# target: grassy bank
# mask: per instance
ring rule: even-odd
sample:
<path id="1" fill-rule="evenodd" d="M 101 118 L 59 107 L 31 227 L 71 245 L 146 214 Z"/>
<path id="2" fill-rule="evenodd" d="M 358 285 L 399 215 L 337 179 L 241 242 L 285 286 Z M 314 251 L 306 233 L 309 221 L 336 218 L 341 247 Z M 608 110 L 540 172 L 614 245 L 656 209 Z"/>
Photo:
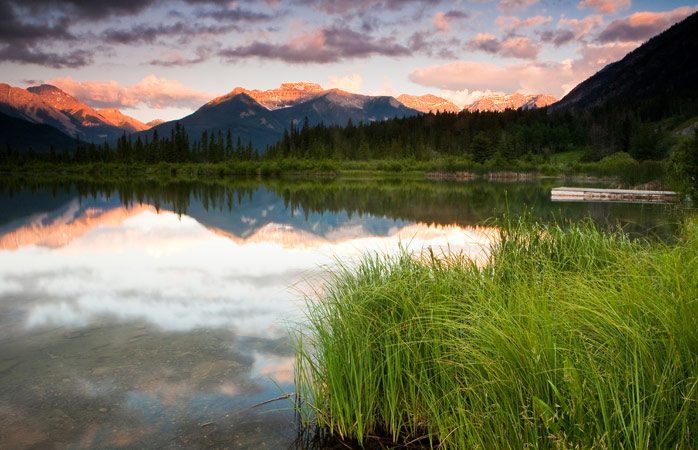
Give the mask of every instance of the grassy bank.
<path id="1" fill-rule="evenodd" d="M 229 160 L 216 163 L 171 163 L 163 162 L 151 164 L 114 162 L 70 163 L 33 160 L 12 164 L 0 164 L 0 172 L 17 175 L 87 179 L 159 179 L 200 180 L 235 177 L 240 178 L 273 178 L 303 176 L 320 177 L 341 177 L 392 176 L 423 178 L 428 174 L 447 174 L 466 173 L 468 177 L 483 177 L 495 173 L 524 174 L 524 178 L 547 177 L 583 177 L 614 178 L 629 186 L 659 180 L 667 181 L 667 163 L 650 161 L 638 162 L 626 154 L 620 153 L 593 163 L 581 163 L 581 152 L 568 152 L 554 155 L 547 162 L 541 157 L 509 161 L 494 159 L 483 164 L 477 163 L 466 157 L 447 157 L 428 160 L 400 159 L 346 160 L 322 159 L 300 159 L 294 158 L 250 160 Z"/>
<path id="2" fill-rule="evenodd" d="M 360 264 L 331 271 L 323 294 L 307 302 L 307 321 L 295 330 L 297 353 L 296 383 L 303 419 L 339 436 L 365 445 L 373 436 L 414 447 L 505 449 L 538 448 L 583 449 L 697 448 L 698 436 L 698 221 L 688 221 L 678 243 L 670 245 L 628 239 L 625 235 L 602 233 L 587 222 L 567 227 L 536 225 L 524 221 L 506 223 L 486 265 L 480 268 L 461 256 L 416 259 L 408 255 L 366 257 Z"/>

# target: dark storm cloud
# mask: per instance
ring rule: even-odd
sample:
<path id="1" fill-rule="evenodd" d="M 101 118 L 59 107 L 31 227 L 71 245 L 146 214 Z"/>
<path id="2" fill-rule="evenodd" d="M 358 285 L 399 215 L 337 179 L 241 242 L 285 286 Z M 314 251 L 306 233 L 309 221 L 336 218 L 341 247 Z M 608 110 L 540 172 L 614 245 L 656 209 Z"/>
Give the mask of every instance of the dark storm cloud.
<path id="1" fill-rule="evenodd" d="M 652 17 L 648 20 L 640 21 L 634 24 L 630 17 L 613 21 L 599 34 L 596 40 L 601 43 L 643 41 L 661 32 L 670 25 L 669 20 L 663 15 L 656 14 L 656 17 Z"/>
<path id="2" fill-rule="evenodd" d="M 226 8 L 216 9 L 212 11 L 201 11 L 197 12 L 197 17 L 207 17 L 215 19 L 219 21 L 238 22 L 254 22 L 267 21 L 273 19 L 275 15 L 248 10 L 238 7 L 232 9 Z"/>
<path id="3" fill-rule="evenodd" d="M 463 19 L 469 18 L 470 16 L 467 12 L 459 10 L 450 10 L 444 14 L 444 18 L 452 20 Z"/>
<path id="4" fill-rule="evenodd" d="M 477 35 L 466 44 L 467 48 L 505 57 L 511 57 L 523 59 L 536 59 L 540 49 L 540 44 L 535 43 L 530 39 L 526 37 L 513 35 L 504 39 L 500 39 L 492 35 L 486 33 Z"/>
<path id="5" fill-rule="evenodd" d="M 101 19 L 116 15 L 120 16 L 133 15 L 137 14 L 154 4 L 158 0 L 47 0 L 24 0 L 20 1 L 12 0 L 5 0 L 4 3 L 12 5 L 21 10 L 27 10 L 35 15 L 40 15 L 53 12 L 60 12 L 75 18 L 84 19 Z"/>
<path id="6" fill-rule="evenodd" d="M 173 10 L 161 21 L 120 27 L 111 25 L 107 18 L 121 16 L 136 16 L 155 4 L 165 4 L 164 0 L 96 0 L 92 1 L 78 0 L 0 0 L 0 60 L 43 65 L 51 67 L 80 67 L 91 63 L 98 52 L 97 46 L 102 44 L 115 45 L 133 45 L 158 43 L 164 41 L 169 44 L 187 44 L 197 37 L 203 35 L 222 35 L 235 31 L 242 31 L 239 27 L 245 24 L 271 20 L 274 16 L 266 13 L 253 11 L 238 7 L 226 8 L 230 1 L 204 0 L 184 0 L 191 5 L 187 9 Z M 77 32 L 79 26 L 91 22 L 98 23 L 100 28 L 87 32 Z M 193 63 L 201 59 L 197 57 L 182 59 L 187 63 Z M 107 55 L 110 50 L 107 46 L 98 51 L 101 55 Z M 219 25 L 212 25 L 210 20 L 216 20 Z M 81 48 L 74 48 L 77 42 L 81 43 Z"/>
<path id="7" fill-rule="evenodd" d="M 140 24 L 127 29 L 108 29 L 103 32 L 101 37 L 106 43 L 128 45 L 142 43 L 153 44 L 161 38 L 167 38 L 174 39 L 179 44 L 184 44 L 190 41 L 194 37 L 198 35 L 209 34 L 216 35 L 228 33 L 239 29 L 236 25 L 216 26 L 193 25 L 180 22 L 169 24 L 152 25 Z"/>
<path id="8" fill-rule="evenodd" d="M 467 44 L 469 49 L 482 51 L 487 53 L 494 54 L 498 53 L 502 47 L 502 43 L 501 40 L 493 36 L 479 36 L 475 39 L 471 39 Z"/>
<path id="9" fill-rule="evenodd" d="M 62 68 L 66 67 L 73 68 L 80 67 L 89 64 L 93 61 L 93 52 L 86 50 L 75 50 L 63 53 L 42 51 L 23 45 L 9 45 L 0 51 L 0 61 L 9 61 L 23 63 L 31 63 L 56 68 Z"/>
<path id="10" fill-rule="evenodd" d="M 642 42 L 656 35 L 678 22 L 683 20 L 689 15 L 698 11 L 698 7 L 680 7 L 671 11 L 661 12 L 638 12 L 633 14 L 626 18 L 614 20 L 597 36 L 596 41 L 601 43 L 620 42 Z"/>
<path id="11" fill-rule="evenodd" d="M 292 3 L 305 6 L 310 6 L 319 11 L 330 14 L 340 14 L 354 10 L 388 10 L 397 11 L 403 9 L 408 5 L 427 6 L 434 6 L 443 3 L 443 0 L 292 0 Z"/>
<path id="12" fill-rule="evenodd" d="M 46 19 L 42 20 L 34 20 L 30 22 L 24 21 L 20 15 L 12 5 L 7 2 L 0 1 L 0 43 L 11 43 L 28 44 L 43 39 L 50 39 L 54 40 L 59 39 L 65 40 L 74 38 L 69 29 L 69 21 L 64 18 L 50 20 Z"/>
<path id="13" fill-rule="evenodd" d="M 312 33 L 296 38 L 285 44 L 275 44 L 257 41 L 247 45 L 221 50 L 218 55 L 229 60 L 252 57 L 281 60 L 290 63 L 327 63 L 336 62 L 344 58 L 365 57 L 374 55 L 393 56 L 404 56 L 412 54 L 408 48 L 387 38 L 375 39 L 364 33 L 360 33 L 345 27 L 332 26 L 318 30 Z"/>
<path id="14" fill-rule="evenodd" d="M 187 56 L 177 53 L 164 55 L 163 57 L 150 60 L 148 64 L 156 66 L 167 67 L 173 67 L 190 66 L 201 63 L 209 59 L 214 53 L 214 48 L 206 46 L 199 46 L 193 56 Z"/>
<path id="15" fill-rule="evenodd" d="M 52 45 L 42 46 L 43 41 L 52 44 L 58 42 L 75 41 L 76 37 L 69 31 L 69 21 L 65 18 L 34 18 L 30 21 L 25 21 L 15 7 L 9 2 L 0 1 L 0 61 L 9 61 L 22 63 L 37 64 L 55 68 L 70 67 L 79 67 L 90 63 L 94 59 L 91 51 L 83 49 L 74 49 L 67 51 L 56 51 Z"/>
<path id="16" fill-rule="evenodd" d="M 58 12 L 76 18 L 97 20 L 115 16 L 131 16 L 136 15 L 156 4 L 166 4 L 166 0 L 20 0 L 1 0 L 6 4 L 11 5 L 21 10 L 28 10 L 32 15 Z M 183 0 L 186 4 L 195 5 L 214 5 L 225 6 L 231 4 L 230 0 Z"/>
<path id="17" fill-rule="evenodd" d="M 560 29 L 558 30 L 546 30 L 540 33 L 540 40 L 546 43 L 550 43 L 557 47 L 559 47 L 575 40 L 576 38 L 575 33 L 570 30 L 566 29 Z"/>
<path id="18" fill-rule="evenodd" d="M 448 59 L 457 59 L 458 55 L 452 50 L 462 48 L 462 42 L 455 38 L 450 38 L 446 40 L 436 38 L 434 32 L 430 31 L 416 31 L 408 38 L 408 46 L 411 51 L 415 53 L 422 53 L 432 57 L 436 57 Z"/>

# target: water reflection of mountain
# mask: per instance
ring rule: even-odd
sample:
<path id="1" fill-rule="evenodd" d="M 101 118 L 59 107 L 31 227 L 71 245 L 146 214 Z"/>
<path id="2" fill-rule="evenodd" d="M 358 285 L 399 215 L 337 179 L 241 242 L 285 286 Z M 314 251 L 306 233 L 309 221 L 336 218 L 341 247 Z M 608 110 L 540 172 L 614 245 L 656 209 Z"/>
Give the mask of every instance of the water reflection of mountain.
<path id="1" fill-rule="evenodd" d="M 620 223 L 629 231 L 643 233 L 648 230 L 661 235 L 671 235 L 677 215 L 676 209 L 668 206 L 609 203 L 551 203 L 549 191 L 552 183 L 513 183 L 509 184 L 485 182 L 456 183 L 416 181 L 279 181 L 242 180 L 217 183 L 180 182 L 163 184 L 143 182 L 105 183 L 86 182 L 72 183 L 49 183 L 19 186 L 0 183 L 0 192 L 7 194 L 0 197 L 0 233 L 4 235 L 23 226 L 41 226 L 57 220 L 86 225 L 85 216 L 107 220 L 106 212 L 121 206 L 151 205 L 157 210 L 166 210 L 188 215 L 210 229 L 241 239 L 249 238 L 272 224 L 283 225 L 327 239 L 333 240 L 341 236 L 384 236 L 393 228 L 416 222 L 441 225 L 450 224 L 469 226 L 480 224 L 488 218 L 504 214 L 515 216 L 528 212 L 533 218 L 575 220 L 588 216 L 601 225 Z"/>

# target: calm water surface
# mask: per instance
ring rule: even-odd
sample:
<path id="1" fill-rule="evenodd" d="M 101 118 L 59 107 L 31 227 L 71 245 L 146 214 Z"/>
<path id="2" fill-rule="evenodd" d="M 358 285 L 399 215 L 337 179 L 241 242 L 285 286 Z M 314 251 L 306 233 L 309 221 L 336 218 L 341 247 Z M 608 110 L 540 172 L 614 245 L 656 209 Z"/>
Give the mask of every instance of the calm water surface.
<path id="1" fill-rule="evenodd" d="M 288 400 L 252 407 L 293 390 L 293 356 L 286 329 L 287 322 L 301 319 L 302 295 L 320 282 L 323 265 L 356 257 L 366 251 L 395 252 L 401 244 L 415 250 L 429 246 L 478 255 L 494 231 L 484 221 L 504 211 L 513 216 L 529 210 L 535 217 L 576 219 L 588 216 L 601 224 L 621 224 L 634 233 L 670 236 L 680 213 L 673 206 L 659 205 L 549 202 L 551 183 L 505 184 L 490 183 L 297 181 L 268 183 L 242 182 L 225 186 L 189 183 L 155 185 L 146 183 L 102 184 L 0 183 L 0 449 L 164 448 L 303 448 L 296 440 L 296 426 Z"/>

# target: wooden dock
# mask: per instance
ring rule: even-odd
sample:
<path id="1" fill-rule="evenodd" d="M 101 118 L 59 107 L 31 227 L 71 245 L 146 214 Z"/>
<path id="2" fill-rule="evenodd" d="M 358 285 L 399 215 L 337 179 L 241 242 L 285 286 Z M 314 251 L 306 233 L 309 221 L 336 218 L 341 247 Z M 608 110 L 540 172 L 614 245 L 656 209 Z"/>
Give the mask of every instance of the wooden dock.
<path id="1" fill-rule="evenodd" d="M 679 201 L 679 197 L 677 193 L 672 191 L 629 190 L 619 189 L 584 188 L 572 187 L 560 187 L 551 189 L 551 197 L 552 201 L 602 201 L 625 202 L 648 203 L 671 203 Z"/>

